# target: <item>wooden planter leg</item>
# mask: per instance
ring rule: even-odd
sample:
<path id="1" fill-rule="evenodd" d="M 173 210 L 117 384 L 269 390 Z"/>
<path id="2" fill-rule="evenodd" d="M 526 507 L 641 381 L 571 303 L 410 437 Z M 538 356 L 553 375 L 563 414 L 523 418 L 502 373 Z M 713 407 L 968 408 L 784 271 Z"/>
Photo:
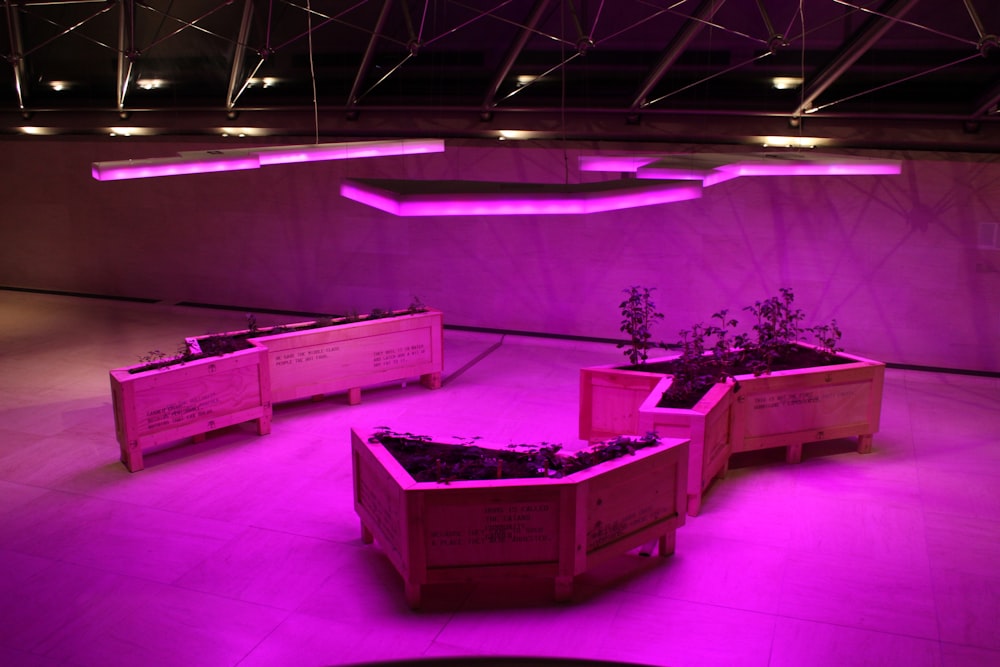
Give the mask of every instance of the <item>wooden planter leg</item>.
<path id="1" fill-rule="evenodd" d="M 698 516 L 700 511 L 702 498 L 701 494 L 689 494 L 687 500 L 687 514 L 690 516 Z"/>
<path id="2" fill-rule="evenodd" d="M 670 557 L 675 553 L 676 547 L 676 532 L 672 530 L 660 537 L 659 542 L 659 556 L 662 558 Z"/>
<path id="3" fill-rule="evenodd" d="M 363 544 L 372 544 L 374 541 L 374 536 L 372 532 L 367 528 L 363 522 L 361 524 L 361 540 Z"/>
<path id="4" fill-rule="evenodd" d="M 407 581 L 405 584 L 405 597 L 408 605 L 414 609 L 419 608 L 421 601 L 421 584 Z"/>
<path id="5" fill-rule="evenodd" d="M 802 444 L 788 445 L 786 451 L 786 463 L 801 463 L 802 457 Z"/>
<path id="6" fill-rule="evenodd" d="M 572 600 L 573 590 L 573 576 L 555 576 L 554 595 L 555 601 L 564 602 Z"/>
<path id="7" fill-rule="evenodd" d="M 442 385 L 442 375 L 439 371 L 435 373 L 425 374 L 420 376 L 420 382 L 422 386 L 428 389 L 440 389 Z"/>
<path id="8" fill-rule="evenodd" d="M 126 445 L 120 446 L 121 452 L 121 461 L 130 472 L 135 472 L 143 470 L 144 466 L 142 452 L 137 441 L 131 441 Z"/>
<path id="9" fill-rule="evenodd" d="M 857 451 L 861 454 L 868 454 L 872 452 L 873 438 L 873 434 L 862 434 L 858 436 L 858 444 Z"/>

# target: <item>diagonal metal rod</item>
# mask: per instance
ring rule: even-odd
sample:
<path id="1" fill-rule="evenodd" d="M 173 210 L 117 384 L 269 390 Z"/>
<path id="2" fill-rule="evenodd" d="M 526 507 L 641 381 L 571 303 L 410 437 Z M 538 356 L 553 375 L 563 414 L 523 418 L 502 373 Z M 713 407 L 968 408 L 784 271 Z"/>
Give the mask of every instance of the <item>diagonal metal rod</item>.
<path id="1" fill-rule="evenodd" d="M 425 46 L 431 44 L 453 33 L 486 17 L 501 18 L 494 16 L 494 13 L 512 2 L 514 0 L 505 0 L 492 9 L 482 11 L 479 15 L 468 20 L 451 28 L 437 36 L 425 42 Z M 508 20 L 507 23 L 514 23 Z"/>
<path id="2" fill-rule="evenodd" d="M 811 114 L 834 105 L 860 97 L 902 83 L 930 74 L 940 71 L 971 60 L 980 57 L 980 53 L 976 53 L 951 62 L 934 67 L 870 89 L 865 90 L 825 104 L 809 108 L 803 113 Z"/>
<path id="3" fill-rule="evenodd" d="M 496 97 L 503 82 L 509 74 L 532 34 L 550 4 L 551 0 L 536 0 L 535 4 L 524 25 L 509 49 L 502 64 L 495 74 L 482 104 L 483 109 L 488 109 L 494 107 L 496 103 Z"/>
<path id="4" fill-rule="evenodd" d="M 109 3 L 94 13 L 78 22 L 70 27 L 66 27 L 52 20 L 34 13 L 32 15 L 50 24 L 63 29 L 61 32 L 38 44 L 31 49 L 23 53 L 22 56 L 28 56 L 41 48 L 58 39 L 73 32 L 93 19 L 113 9 L 114 5 Z M 79 36 L 98 45 L 113 51 L 118 49 L 108 44 L 102 42 L 80 33 Z M 29 10 L 24 9 L 24 10 L 27 14 Z"/>
<path id="5" fill-rule="evenodd" d="M 355 104 L 366 96 L 387 79 L 406 63 L 410 59 L 415 55 L 412 53 L 407 53 L 400 62 L 399 62 L 388 71 L 354 101 Z"/>
<path id="6" fill-rule="evenodd" d="M 362 0 L 356 4 L 335 15 L 326 14 L 310 7 L 288 0 L 284 0 L 285 5 L 299 9 L 312 15 L 312 16 L 324 19 L 323 23 L 312 27 L 313 31 L 332 22 L 359 32 L 365 34 L 372 35 L 372 30 L 367 27 L 346 21 L 340 18 L 343 15 L 370 1 L 371 0 Z M 406 43 L 389 35 L 383 35 L 381 38 L 388 42 L 405 47 Z M 303 37 L 305 32 L 284 43 L 276 50 Z"/>
<path id="7" fill-rule="evenodd" d="M 652 102 L 646 101 L 649 95 L 700 32 L 726 0 L 703 0 L 695 10 L 694 14 L 686 20 L 680 29 L 671 40 L 657 63 L 646 77 L 630 105 L 629 110 L 634 111 L 640 108 L 644 108 L 669 96 L 663 96 Z M 687 88 L 685 87 L 669 95 L 675 94 Z"/>
<path id="8" fill-rule="evenodd" d="M 382 8 L 355 76 L 348 98 L 348 106 L 355 106 L 359 100 L 359 91 L 364 80 L 371 66 L 374 56 L 377 41 L 383 30 L 392 6 L 392 0 L 384 0 Z"/>
<path id="9" fill-rule="evenodd" d="M 125 101 L 132 75 L 136 53 L 135 44 L 135 23 L 134 4 L 133 0 L 122 0 L 119 6 L 119 29 L 116 103 L 119 111 L 124 109 Z"/>
<path id="10" fill-rule="evenodd" d="M 206 12 L 192 21 L 181 19 L 168 13 L 152 7 L 145 3 L 138 3 L 142 8 L 155 13 L 163 17 L 182 24 L 178 29 L 169 33 L 149 44 L 144 50 L 148 51 L 155 46 L 187 29 L 194 29 L 209 35 L 228 41 L 232 41 L 229 37 L 212 31 L 197 24 L 232 3 L 226 0 L 214 8 Z"/>
<path id="11" fill-rule="evenodd" d="M 638 108 L 646 108 L 672 96 L 731 72 L 751 64 L 757 61 L 773 55 L 773 53 L 769 51 L 737 64 L 699 80 L 691 83 L 655 99 L 641 104 Z"/>
<path id="12" fill-rule="evenodd" d="M 799 103 L 790 116 L 797 118 L 808 109 L 812 108 L 817 97 L 821 95 L 831 86 L 855 63 L 897 22 L 916 4 L 917 0 L 897 0 L 887 7 L 886 14 L 877 14 L 866 22 L 860 29 L 853 34 L 829 64 L 816 74 L 808 88 L 804 88 Z"/>
<path id="13" fill-rule="evenodd" d="M 634 29 L 664 14 L 678 14 L 670 10 L 688 1 L 686 0 L 680 0 L 668 8 L 663 8 L 655 7 L 656 11 L 649 15 L 638 20 L 633 23 L 618 30 L 602 38 L 602 41 L 608 41 Z M 637 3 L 640 4 L 648 4 L 646 3 Z"/>
<path id="14" fill-rule="evenodd" d="M 602 15 L 605 4 L 605 0 L 601 0 L 596 12 L 595 13 L 594 18 L 589 30 L 588 35 L 593 39 L 596 33 L 598 24 Z"/>
<path id="15" fill-rule="evenodd" d="M 252 76 L 242 77 L 244 69 L 244 54 L 253 17 L 253 0 L 244 0 L 244 7 L 238 34 L 233 50 L 233 59 L 227 92 L 226 103 L 227 110 L 233 110 L 238 99 L 247 88 Z M 259 68 L 263 61 L 261 58 L 255 70 Z"/>
<path id="16" fill-rule="evenodd" d="M 26 71 L 20 27 L 20 17 L 13 2 L 8 0 L 4 3 L 8 24 L 8 31 L 11 48 L 11 54 L 9 59 L 14 71 L 14 85 L 19 107 L 23 111 L 26 107 L 26 93 L 24 86 Z"/>
<path id="17" fill-rule="evenodd" d="M 503 101 L 509 99 L 540 81 L 544 80 L 549 75 L 563 68 L 573 60 L 582 56 L 580 52 L 574 52 L 573 54 L 561 62 L 555 65 L 531 81 L 531 82 L 512 91 L 500 100 Z"/>
<path id="18" fill-rule="evenodd" d="M 971 45 L 976 45 L 979 43 L 935 29 L 929 26 L 910 21 L 894 15 L 873 10 L 846 0 L 832 0 L 833 2 L 859 11 L 890 20 L 896 23 L 905 25 L 943 37 Z"/>
<path id="19" fill-rule="evenodd" d="M 304 7 L 295 3 L 285 3 L 291 6 L 299 8 L 323 19 L 320 23 L 314 24 L 307 30 L 287 40 L 274 48 L 273 51 L 277 51 L 305 37 L 310 33 L 313 33 L 331 23 L 339 23 L 353 27 L 357 27 L 340 20 L 340 17 L 351 12 L 355 9 L 366 4 L 369 0 L 360 0 L 353 5 L 343 8 L 339 13 L 332 15 L 327 15 L 321 14 L 309 8 Z M 364 32 L 370 33 L 371 31 L 363 29 Z"/>

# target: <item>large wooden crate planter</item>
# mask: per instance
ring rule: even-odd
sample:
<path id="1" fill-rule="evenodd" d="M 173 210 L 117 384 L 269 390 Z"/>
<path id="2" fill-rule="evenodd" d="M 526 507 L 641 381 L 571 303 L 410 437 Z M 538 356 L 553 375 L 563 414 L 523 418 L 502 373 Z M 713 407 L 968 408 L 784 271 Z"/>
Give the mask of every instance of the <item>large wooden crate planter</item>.
<path id="1" fill-rule="evenodd" d="M 361 520 L 363 542 L 378 542 L 403 579 L 408 604 L 419 607 L 423 585 L 523 577 L 553 578 L 557 600 L 571 597 L 574 577 L 608 559 L 658 539 L 660 557 L 674 552 L 676 529 L 685 523 L 688 442 L 680 439 L 663 439 L 660 444 L 561 478 L 505 479 L 481 481 L 417 482 L 372 434 L 351 430 L 355 509 Z"/>
<path id="2" fill-rule="evenodd" d="M 743 375 L 735 377 L 741 387 L 733 402 L 732 453 L 787 446 L 786 457 L 789 462 L 800 462 L 803 443 L 842 438 L 857 437 L 859 453 L 871 452 L 873 434 L 879 430 L 885 363 L 839 352 L 842 363 L 776 372 L 763 376 Z"/>
<path id="3" fill-rule="evenodd" d="M 665 375 L 660 373 L 623 368 L 619 365 L 604 365 L 580 369 L 579 438 L 590 443 L 611 438 L 621 434 L 640 434 L 639 421 L 639 408 Z M 663 360 L 650 360 L 654 363 Z"/>
<path id="4" fill-rule="evenodd" d="M 224 355 L 192 360 L 151 370 L 134 371 L 144 365 L 110 370 L 110 376 L 116 435 L 121 451 L 121 460 L 130 472 L 143 470 L 143 450 L 174 441 L 201 436 L 210 431 L 246 421 L 256 421 L 258 434 L 270 433 L 272 409 L 265 351 L 256 347 Z"/>
<path id="5" fill-rule="evenodd" d="M 333 320 L 329 326 L 316 326 L 315 321 L 288 325 L 269 335 L 267 328 L 257 332 L 248 342 L 265 350 L 271 383 L 271 399 L 276 403 L 346 392 L 351 405 L 360 402 L 361 388 L 419 377 L 422 386 L 434 389 L 440 388 L 443 368 L 443 317 L 440 311 L 428 309 L 415 313 L 401 311 L 376 319 L 366 316 L 357 321 Z M 207 336 L 188 338 L 188 345 L 196 349 Z M 238 335 L 245 332 L 231 332 L 225 335 Z"/>
<path id="6" fill-rule="evenodd" d="M 661 437 L 681 438 L 690 439 L 689 464 L 687 478 L 687 513 L 696 516 L 701 508 L 702 496 L 714 480 L 725 475 L 730 454 L 733 393 L 732 383 L 717 383 L 690 409 L 662 407 L 658 405 L 664 392 L 668 390 L 673 381 L 671 377 L 661 377 L 660 381 L 639 407 L 638 427 L 640 432 L 657 434 Z"/>

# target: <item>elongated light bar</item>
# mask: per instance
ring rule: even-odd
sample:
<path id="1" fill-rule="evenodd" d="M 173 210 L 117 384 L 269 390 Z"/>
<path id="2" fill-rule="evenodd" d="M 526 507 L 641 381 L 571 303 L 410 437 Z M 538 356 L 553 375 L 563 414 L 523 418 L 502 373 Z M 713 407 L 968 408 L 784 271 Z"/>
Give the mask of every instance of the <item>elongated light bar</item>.
<path id="1" fill-rule="evenodd" d="M 579 165 L 582 171 L 614 171 L 635 173 L 638 179 L 682 179 L 701 180 L 706 187 L 742 176 L 810 176 L 833 175 L 899 175 L 903 166 L 900 160 L 894 160 L 824 154 L 795 152 L 762 154 L 681 154 L 630 156 L 581 156 Z"/>
<path id="2" fill-rule="evenodd" d="M 386 140 L 234 149 L 183 152 L 171 157 L 92 163 L 92 177 L 104 181 L 192 174 L 251 169 L 272 165 L 319 161 L 443 152 L 445 148 L 443 139 L 414 139 L 410 140 Z"/>
<path id="3" fill-rule="evenodd" d="M 95 180 L 106 181 L 194 174 L 253 169 L 259 168 L 260 164 L 257 155 L 241 155 L 232 154 L 208 155 L 195 159 L 184 157 L 155 158 L 92 163 L 92 175 Z"/>
<path id="4" fill-rule="evenodd" d="M 253 150 L 259 157 L 261 166 L 292 163 L 404 155 L 444 152 L 444 140 L 386 140 L 381 141 L 353 142 L 274 147 Z"/>
<path id="5" fill-rule="evenodd" d="M 692 182 L 621 180 L 568 185 L 509 183 L 478 181 L 426 181 L 371 179 L 345 179 L 341 186 L 341 196 L 398 216 L 564 215 L 603 212 L 695 199 L 701 197 L 701 184 Z"/>

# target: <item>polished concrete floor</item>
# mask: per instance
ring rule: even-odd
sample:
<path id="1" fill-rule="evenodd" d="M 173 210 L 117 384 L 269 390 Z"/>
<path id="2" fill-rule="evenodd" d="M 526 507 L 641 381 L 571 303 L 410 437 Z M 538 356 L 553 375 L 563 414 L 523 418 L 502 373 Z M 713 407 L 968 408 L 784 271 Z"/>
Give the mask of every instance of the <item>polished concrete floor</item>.
<path id="1" fill-rule="evenodd" d="M 348 429 L 383 425 L 435 435 L 477 435 L 497 443 L 555 441 L 575 449 L 578 368 L 620 360 L 615 346 L 454 331 L 445 334 L 445 386 L 433 392 L 413 383 L 368 390 L 354 407 L 339 396 L 276 407 L 271 435 L 257 436 L 250 425 L 230 427 L 197 444 L 183 444 L 146 455 L 146 470 L 129 474 L 118 460 L 108 380 L 109 368 L 130 365 L 151 349 L 174 350 L 183 336 L 242 327 L 242 313 L 0 290 L 0 665 L 114 666 L 337 665 L 396 659 L 462 656 L 564 656 L 672 666 L 843 667 L 857 665 L 969 667 L 1000 666 L 1000 379 L 887 370 L 881 428 L 871 455 L 858 455 L 845 442 L 809 446 L 799 466 L 766 455 L 741 462 L 707 494 L 702 512 L 678 531 L 676 556 L 664 559 L 625 555 L 580 578 L 572 603 L 553 603 L 547 582 L 506 582 L 430 588 L 420 612 L 406 607 L 401 580 L 377 546 L 362 545 L 351 499 Z"/>

